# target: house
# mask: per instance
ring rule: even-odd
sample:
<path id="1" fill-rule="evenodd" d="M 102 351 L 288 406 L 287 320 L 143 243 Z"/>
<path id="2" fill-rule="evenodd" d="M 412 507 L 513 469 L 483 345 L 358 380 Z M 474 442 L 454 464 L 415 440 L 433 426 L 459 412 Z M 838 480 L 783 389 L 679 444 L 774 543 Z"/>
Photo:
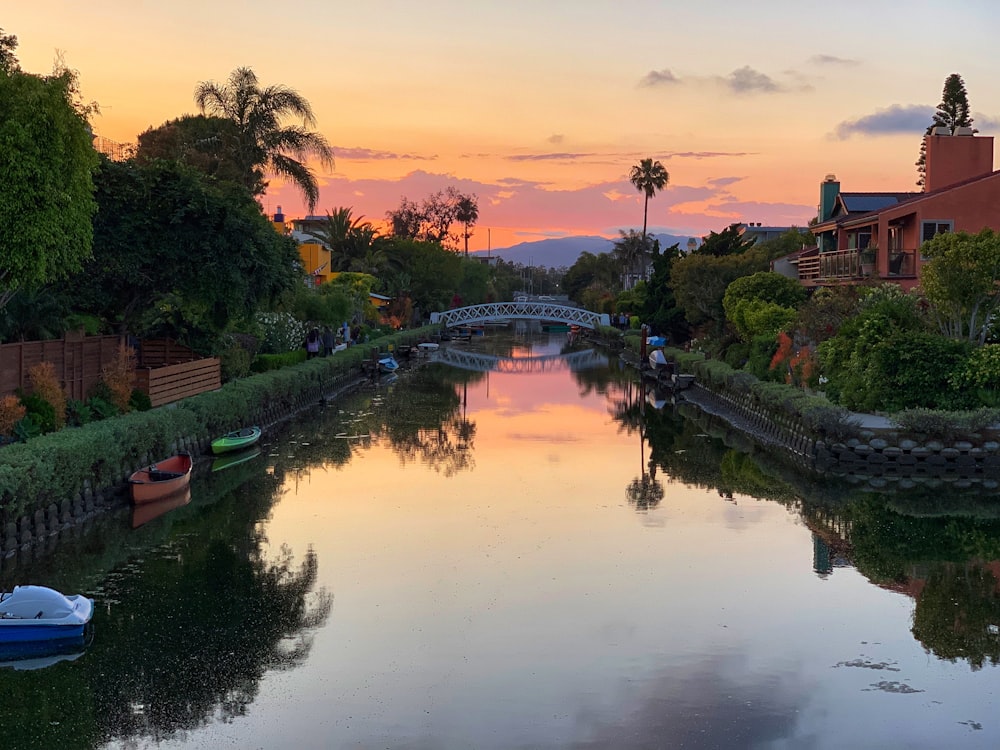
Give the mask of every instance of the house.
<path id="1" fill-rule="evenodd" d="M 277 211 L 272 218 L 272 223 L 278 233 L 289 235 L 297 242 L 299 255 L 303 267 L 308 275 L 311 286 L 317 286 L 331 280 L 335 274 L 330 270 L 331 258 L 331 251 L 311 236 L 310 232 L 320 228 L 326 221 L 326 217 L 308 216 L 302 219 L 295 219 L 291 221 L 291 229 L 279 205 Z"/>
<path id="2" fill-rule="evenodd" d="M 925 185 L 923 192 L 842 192 L 835 175 L 827 175 L 820 187 L 820 199 L 816 223 L 810 227 L 817 240 L 817 245 L 773 262 L 772 268 L 810 287 L 858 283 L 870 275 L 898 282 L 905 290 L 918 286 L 923 259 L 919 251 L 921 244 L 940 232 L 963 231 L 975 233 L 987 227 L 1000 231 L 1000 171 L 993 170 L 993 136 L 977 136 L 970 128 L 958 128 L 954 134 L 944 127 L 937 127 L 926 137 L 926 162 Z"/>

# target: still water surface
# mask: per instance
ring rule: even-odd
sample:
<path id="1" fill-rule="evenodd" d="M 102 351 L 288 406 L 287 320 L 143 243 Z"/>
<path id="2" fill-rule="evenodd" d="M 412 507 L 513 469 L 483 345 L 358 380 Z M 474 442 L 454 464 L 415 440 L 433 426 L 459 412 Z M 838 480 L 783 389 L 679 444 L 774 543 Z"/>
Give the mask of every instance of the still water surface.
<path id="1" fill-rule="evenodd" d="M 592 356 L 564 360 L 566 336 L 530 340 L 494 335 L 466 347 L 499 356 L 488 373 L 429 363 L 274 431 L 258 458 L 195 480 L 191 503 L 133 529 L 128 512 L 105 519 L 46 558 L 2 569 L 3 584 L 32 581 L 96 597 L 93 641 L 81 654 L 35 670 L 0 669 L 0 704 L 8 747 L 207 748 L 985 748 L 1000 746 L 997 579 L 1000 531 L 990 498 L 978 497 L 956 518 L 927 510 L 944 491 L 886 497 L 795 477 L 736 450 L 641 389 L 617 363 L 595 367 Z"/>

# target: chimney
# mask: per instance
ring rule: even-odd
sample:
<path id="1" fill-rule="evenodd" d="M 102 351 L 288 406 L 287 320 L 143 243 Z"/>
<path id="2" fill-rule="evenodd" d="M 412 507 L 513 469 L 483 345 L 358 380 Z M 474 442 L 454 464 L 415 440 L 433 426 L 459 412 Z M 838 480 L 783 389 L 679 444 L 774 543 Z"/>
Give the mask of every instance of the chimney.
<path id="1" fill-rule="evenodd" d="M 834 174 L 827 174 L 820 186 L 820 199 L 818 210 L 817 220 L 821 223 L 831 218 L 837 197 L 840 191 L 840 184 Z"/>
<path id="2" fill-rule="evenodd" d="M 946 127 L 935 127 L 929 135 L 925 136 L 926 156 L 924 191 L 929 192 L 966 180 L 988 174 L 993 171 L 993 136 L 975 136 L 971 128 L 957 128 L 953 136 Z"/>
<path id="3" fill-rule="evenodd" d="M 275 214 L 274 213 L 273 221 L 276 223 L 284 223 L 285 218 L 282 212 L 282 207 L 279 205 Z"/>

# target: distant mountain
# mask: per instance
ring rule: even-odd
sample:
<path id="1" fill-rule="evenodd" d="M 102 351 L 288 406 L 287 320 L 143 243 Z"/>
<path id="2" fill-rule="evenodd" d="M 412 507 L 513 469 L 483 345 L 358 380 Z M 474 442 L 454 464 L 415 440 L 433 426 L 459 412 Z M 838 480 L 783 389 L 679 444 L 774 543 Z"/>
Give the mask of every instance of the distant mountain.
<path id="1" fill-rule="evenodd" d="M 597 236 L 573 236 L 520 243 L 509 247 L 492 249 L 488 254 L 494 257 L 499 257 L 506 261 L 526 265 L 560 268 L 572 266 L 583 252 L 589 252 L 595 255 L 612 252 L 615 240 Z M 659 240 L 661 249 L 677 243 L 681 245 L 682 250 L 686 248 L 688 237 L 668 234 L 650 234 L 651 237 Z M 486 255 L 488 251 L 475 251 L 475 255 L 481 257 Z"/>

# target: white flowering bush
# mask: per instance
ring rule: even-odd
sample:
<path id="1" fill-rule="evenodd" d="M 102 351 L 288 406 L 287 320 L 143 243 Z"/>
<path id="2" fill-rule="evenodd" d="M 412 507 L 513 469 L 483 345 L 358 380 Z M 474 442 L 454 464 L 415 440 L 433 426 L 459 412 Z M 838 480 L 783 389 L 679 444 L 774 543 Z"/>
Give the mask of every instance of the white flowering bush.
<path id="1" fill-rule="evenodd" d="M 295 318 L 292 314 L 284 312 L 271 313 L 261 312 L 256 315 L 256 320 L 261 330 L 261 353 L 280 354 L 294 350 L 301 347 L 306 336 L 307 330 L 306 324 Z"/>

